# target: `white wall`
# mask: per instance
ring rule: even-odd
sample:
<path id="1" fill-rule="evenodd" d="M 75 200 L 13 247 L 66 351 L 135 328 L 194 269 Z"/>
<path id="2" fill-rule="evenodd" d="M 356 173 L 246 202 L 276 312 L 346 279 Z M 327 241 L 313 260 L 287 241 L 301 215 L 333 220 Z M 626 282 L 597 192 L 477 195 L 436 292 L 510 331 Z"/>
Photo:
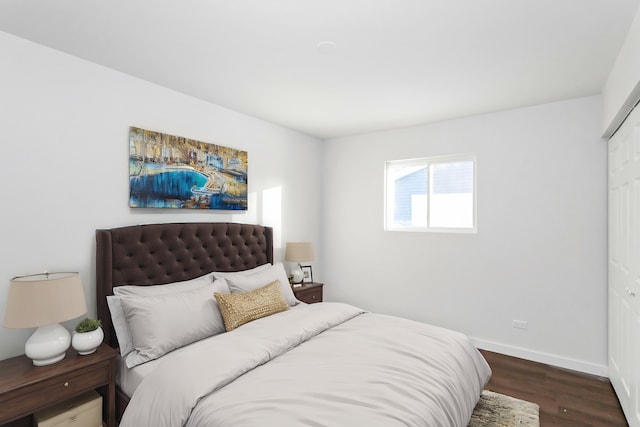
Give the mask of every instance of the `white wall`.
<path id="1" fill-rule="evenodd" d="M 327 300 L 346 301 L 373 311 L 399 315 L 455 329 L 475 338 L 480 347 L 596 374 L 607 375 L 606 259 L 607 201 L 606 145 L 600 138 L 601 98 L 596 96 L 450 121 L 326 141 L 324 150 L 323 267 Z M 384 161 L 433 156 L 473 152 L 477 156 L 478 234 L 460 234 L 383 232 L 383 195 Z M 513 319 L 528 321 L 528 330 L 513 329 Z"/>
<path id="2" fill-rule="evenodd" d="M 0 72 L 0 125 L 2 144 L 0 159 L 0 186 L 2 197 L 2 218 L 0 225 L 0 316 L 4 318 L 9 281 L 12 276 L 46 271 L 79 271 L 84 284 L 90 315 L 95 316 L 95 229 L 152 222 L 233 221 L 273 225 L 283 244 L 288 240 L 309 240 L 319 243 L 321 170 L 320 166 L 321 142 L 313 138 L 213 105 L 0 32 L 0 51 L 3 57 Z M 128 208 L 128 128 L 132 125 L 249 151 L 249 213 L 154 210 L 137 210 Z M 0 328 L 0 359 L 22 354 L 24 343 L 32 331 Z M 281 201 L 274 206 L 267 194 L 281 194 Z M 276 259 L 281 260 L 282 252 L 276 247 Z M 315 268 L 320 280 L 322 270 Z M 263 210 L 264 203 L 272 207 Z M 66 322 L 68 328 L 75 322 Z"/>
<path id="3" fill-rule="evenodd" d="M 375 311 L 396 314 L 453 328 L 471 335 L 484 347 L 598 374 L 606 374 L 606 149 L 600 135 L 601 98 L 592 97 L 422 126 L 327 141 L 323 144 L 315 139 L 151 84 L 0 32 L 0 51 L 4 52 L 0 75 L 0 127 L 3 136 L 0 176 L 3 199 L 0 226 L 0 315 L 4 315 L 9 280 L 12 276 L 43 271 L 77 270 L 81 273 L 91 314 L 95 315 L 94 229 L 141 223 L 175 221 L 228 221 L 269 223 L 283 240 L 311 240 L 317 245 L 314 277 L 326 282 L 325 298 L 353 303 Z M 249 151 L 250 210 L 247 214 L 128 209 L 128 127 L 134 125 Z M 470 151 L 478 156 L 478 235 L 392 233 L 382 231 L 384 160 L 457 153 Z M 0 329 L 0 359 L 20 354 L 31 330 Z M 281 200 L 274 209 L 263 210 L 269 194 L 281 192 Z M 527 332 L 511 328 L 512 319 L 529 321 Z"/>
<path id="4" fill-rule="evenodd" d="M 603 102 L 603 111 L 602 124 L 604 136 L 608 138 L 613 134 L 640 97 L 640 8 L 632 23 L 624 43 L 614 63 L 602 92 Z"/>

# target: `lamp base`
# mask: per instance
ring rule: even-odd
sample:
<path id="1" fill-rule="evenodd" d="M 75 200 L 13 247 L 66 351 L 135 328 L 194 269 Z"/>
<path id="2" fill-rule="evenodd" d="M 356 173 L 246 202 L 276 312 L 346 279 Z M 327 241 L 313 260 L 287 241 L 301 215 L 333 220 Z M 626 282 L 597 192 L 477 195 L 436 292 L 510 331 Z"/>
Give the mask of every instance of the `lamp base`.
<path id="1" fill-rule="evenodd" d="M 69 332 L 62 326 L 58 323 L 39 327 L 36 330 L 27 341 L 25 345 L 25 355 L 30 358 L 35 366 L 43 366 L 52 364 L 64 359 L 66 350 L 70 347 L 71 339 Z"/>
<path id="2" fill-rule="evenodd" d="M 297 285 L 301 285 L 304 279 L 304 274 L 299 263 L 291 270 L 291 272 L 290 273 L 292 277 L 292 281 L 291 279 L 292 284 Z"/>

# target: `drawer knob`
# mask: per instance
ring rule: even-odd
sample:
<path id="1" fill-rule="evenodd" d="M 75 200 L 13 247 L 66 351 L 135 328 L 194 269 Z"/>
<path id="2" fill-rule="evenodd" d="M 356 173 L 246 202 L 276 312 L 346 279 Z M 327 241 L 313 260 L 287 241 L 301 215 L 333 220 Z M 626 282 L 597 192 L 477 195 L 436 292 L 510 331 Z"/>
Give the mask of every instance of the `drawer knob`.
<path id="1" fill-rule="evenodd" d="M 66 381 L 64 384 L 64 387 L 68 387 L 69 385 L 68 381 L 67 383 Z"/>
<path id="2" fill-rule="evenodd" d="M 314 295 L 313 294 L 312 299 L 316 299 L 316 295 Z"/>

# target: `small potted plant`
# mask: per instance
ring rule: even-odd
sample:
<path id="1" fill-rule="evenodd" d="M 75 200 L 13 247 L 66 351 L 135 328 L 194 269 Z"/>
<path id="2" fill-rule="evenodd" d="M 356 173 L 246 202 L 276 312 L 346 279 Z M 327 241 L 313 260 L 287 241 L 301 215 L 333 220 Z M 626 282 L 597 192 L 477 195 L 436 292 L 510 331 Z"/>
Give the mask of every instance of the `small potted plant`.
<path id="1" fill-rule="evenodd" d="M 102 329 L 100 320 L 89 318 L 85 318 L 76 325 L 72 340 L 72 347 L 81 355 L 85 355 L 93 353 L 102 342 L 104 338 L 104 334 Z"/>

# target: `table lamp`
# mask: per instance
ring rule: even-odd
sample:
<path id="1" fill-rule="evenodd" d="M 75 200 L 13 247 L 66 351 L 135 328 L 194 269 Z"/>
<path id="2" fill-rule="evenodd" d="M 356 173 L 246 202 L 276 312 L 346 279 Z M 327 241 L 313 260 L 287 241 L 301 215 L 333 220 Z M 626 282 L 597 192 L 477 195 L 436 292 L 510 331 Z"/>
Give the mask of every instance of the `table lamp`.
<path id="1" fill-rule="evenodd" d="M 302 270 L 301 262 L 309 262 L 314 260 L 314 254 L 312 242 L 286 242 L 285 261 L 297 263 L 297 266 L 292 269 L 290 273 L 293 276 L 292 283 L 299 284 L 303 282 L 304 278 L 304 274 Z"/>
<path id="2" fill-rule="evenodd" d="M 11 278 L 4 323 L 7 328 L 37 328 L 25 344 L 25 353 L 33 362 L 34 366 L 42 366 L 55 363 L 63 359 L 71 341 L 70 334 L 67 329 L 58 323 L 78 317 L 86 313 L 87 309 L 83 288 L 78 272 L 62 272 L 58 273 L 43 273 Z"/>

